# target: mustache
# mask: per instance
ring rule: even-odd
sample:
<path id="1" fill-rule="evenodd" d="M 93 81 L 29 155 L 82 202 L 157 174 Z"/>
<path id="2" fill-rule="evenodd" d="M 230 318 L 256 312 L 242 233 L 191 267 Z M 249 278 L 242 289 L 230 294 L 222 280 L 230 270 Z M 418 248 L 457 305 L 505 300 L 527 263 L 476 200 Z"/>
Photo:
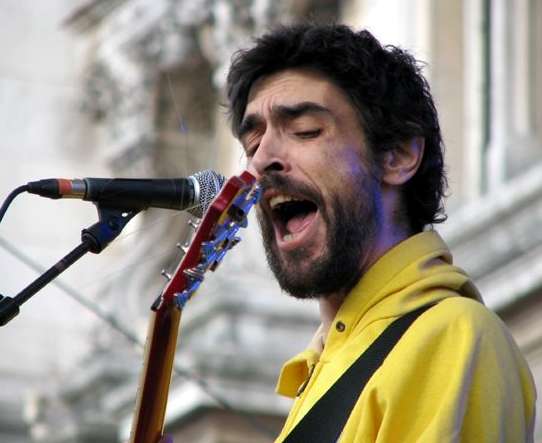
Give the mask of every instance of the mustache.
<path id="1" fill-rule="evenodd" d="M 279 173 L 271 172 L 260 178 L 259 182 L 264 193 L 270 189 L 286 194 L 297 195 L 313 202 L 318 206 L 323 206 L 323 198 L 320 191 L 300 181 Z"/>

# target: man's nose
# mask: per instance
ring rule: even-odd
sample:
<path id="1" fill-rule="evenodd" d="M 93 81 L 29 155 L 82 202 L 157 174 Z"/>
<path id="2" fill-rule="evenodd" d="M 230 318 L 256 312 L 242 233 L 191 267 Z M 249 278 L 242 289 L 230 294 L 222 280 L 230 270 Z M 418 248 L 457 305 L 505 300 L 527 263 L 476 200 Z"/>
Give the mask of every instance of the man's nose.
<path id="1" fill-rule="evenodd" d="M 260 141 L 259 145 L 248 165 L 248 170 L 258 179 L 267 173 L 274 171 L 275 172 L 287 172 L 290 168 L 289 157 L 287 147 L 279 133 L 269 131 L 265 133 Z"/>

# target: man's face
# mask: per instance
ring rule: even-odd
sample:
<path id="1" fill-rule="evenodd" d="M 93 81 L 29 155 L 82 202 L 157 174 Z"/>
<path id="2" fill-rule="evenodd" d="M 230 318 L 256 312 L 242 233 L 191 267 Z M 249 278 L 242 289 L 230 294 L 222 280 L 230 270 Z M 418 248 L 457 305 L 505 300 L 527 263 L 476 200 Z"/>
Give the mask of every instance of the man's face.
<path id="1" fill-rule="evenodd" d="M 283 71 L 260 79 L 252 86 L 239 134 L 248 158 L 248 168 L 261 182 L 264 192 L 258 211 L 268 262 L 282 288 L 294 296 L 301 298 L 326 296 L 350 289 L 363 272 L 375 238 L 381 206 L 378 182 L 372 174 L 365 138 L 355 110 L 345 93 L 318 72 L 296 69 Z"/>

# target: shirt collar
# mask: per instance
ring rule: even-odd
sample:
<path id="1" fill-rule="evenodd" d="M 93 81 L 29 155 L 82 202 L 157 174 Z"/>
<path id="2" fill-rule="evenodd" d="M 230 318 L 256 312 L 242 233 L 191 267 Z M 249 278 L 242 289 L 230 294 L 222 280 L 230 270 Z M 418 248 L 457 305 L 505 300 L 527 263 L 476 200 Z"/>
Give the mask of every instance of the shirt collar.
<path id="1" fill-rule="evenodd" d="M 413 281 L 412 276 L 420 273 L 418 271 L 403 273 L 404 278 L 398 278 L 405 268 L 415 265 L 420 268 L 433 259 L 438 258 L 446 265 L 451 265 L 452 259 L 449 249 L 436 231 L 426 231 L 410 237 L 398 244 L 388 251 L 373 264 L 348 295 L 341 306 L 330 328 L 322 358 L 331 353 L 347 339 L 354 329 L 358 329 L 368 322 L 374 316 L 366 314 L 376 305 L 380 303 L 391 294 L 396 293 L 409 286 Z M 462 273 L 461 284 L 468 278 Z M 423 298 L 415 303 L 423 303 Z M 419 306 L 412 306 L 413 310 Z"/>

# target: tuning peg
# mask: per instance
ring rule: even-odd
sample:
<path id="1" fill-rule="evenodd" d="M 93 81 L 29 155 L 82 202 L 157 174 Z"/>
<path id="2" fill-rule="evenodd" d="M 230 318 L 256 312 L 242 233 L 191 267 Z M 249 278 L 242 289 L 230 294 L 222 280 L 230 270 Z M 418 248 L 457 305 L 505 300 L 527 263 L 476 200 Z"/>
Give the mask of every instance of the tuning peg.
<path id="1" fill-rule="evenodd" d="M 191 279 L 201 281 L 203 281 L 204 277 L 203 273 L 195 268 L 190 268 L 183 271 L 185 275 Z"/>
<path id="2" fill-rule="evenodd" d="M 181 244 L 180 242 L 176 244 L 176 247 L 180 250 L 185 254 L 188 252 L 189 247 L 189 243 L 185 242 L 187 243 Z"/>
<path id="3" fill-rule="evenodd" d="M 188 225 L 195 230 L 199 227 L 199 222 L 191 219 L 188 221 Z"/>
<path id="4" fill-rule="evenodd" d="M 164 269 L 161 270 L 161 275 L 167 279 L 169 281 L 170 281 L 172 277 L 171 274 L 167 273 L 168 272 Z"/>

